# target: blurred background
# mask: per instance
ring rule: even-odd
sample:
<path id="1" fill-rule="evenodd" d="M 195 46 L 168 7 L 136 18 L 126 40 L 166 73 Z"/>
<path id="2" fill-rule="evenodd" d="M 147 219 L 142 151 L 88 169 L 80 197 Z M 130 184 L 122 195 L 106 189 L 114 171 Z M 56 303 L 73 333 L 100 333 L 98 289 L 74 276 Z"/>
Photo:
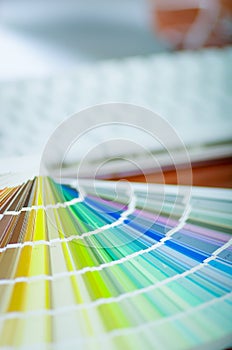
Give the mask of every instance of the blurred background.
<path id="1" fill-rule="evenodd" d="M 78 62 L 87 62 L 105 59 L 120 58 L 136 55 L 146 55 L 172 49 L 182 48 L 187 49 L 198 49 L 204 46 L 230 44 L 232 39 L 232 4 L 231 0 L 120 0 L 116 1 L 108 0 L 69 0 L 65 1 L 53 0 L 0 0 L 0 48 L 1 54 L 0 79 L 12 79 L 51 73 L 75 67 Z"/>
<path id="2" fill-rule="evenodd" d="M 93 104 L 113 101 L 135 103 L 145 106 L 160 114 L 170 122 L 183 139 L 190 151 L 193 166 L 197 174 L 194 179 L 194 184 L 232 187 L 231 150 L 231 135 L 232 125 L 231 110 L 232 74 L 231 70 L 232 54 L 231 50 L 232 38 L 232 0 L 94 0 L 68 0 L 64 1 L 52 0 L 0 0 L 0 109 L 2 124 L 0 139 L 1 157 L 25 156 L 40 153 L 42 148 L 50 134 L 59 123 L 71 114 Z M 175 183 L 175 178 L 168 164 L 164 164 L 168 183 Z M 151 181 L 156 181 L 155 170 L 151 167 L 146 171 L 152 174 Z M 136 180 L 141 180 L 138 174 L 132 174 Z"/>
<path id="3" fill-rule="evenodd" d="M 157 38 L 153 30 L 152 21 L 151 4 L 143 0 L 121 0 L 117 1 L 101 0 L 96 1 L 90 0 L 69 0 L 65 1 L 53 0 L 26 1 L 2 0 L 0 9 L 1 19 L 1 50 L 4 69 L 1 64 L 1 78 L 11 78 L 35 75 L 47 74 L 76 67 L 77 63 L 97 61 L 105 59 L 120 58 L 136 55 L 145 55 L 164 50 L 167 45 Z"/>

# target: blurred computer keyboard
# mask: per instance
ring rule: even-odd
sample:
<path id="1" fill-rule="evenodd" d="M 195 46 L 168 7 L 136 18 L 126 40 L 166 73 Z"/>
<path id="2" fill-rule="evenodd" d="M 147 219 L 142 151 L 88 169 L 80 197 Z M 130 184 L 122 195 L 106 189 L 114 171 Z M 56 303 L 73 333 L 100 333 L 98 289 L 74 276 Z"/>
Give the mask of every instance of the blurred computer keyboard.
<path id="1" fill-rule="evenodd" d="M 173 126 L 188 148 L 194 161 L 201 157 L 226 156 L 231 153 L 231 140 L 232 120 L 231 116 L 232 104 L 231 94 L 232 90 L 232 47 L 223 49 L 208 49 L 192 52 L 161 53 L 153 56 L 128 58 L 123 60 L 113 60 L 85 65 L 81 64 L 79 68 L 60 75 L 42 79 L 20 80 L 13 82 L 0 82 L 0 108 L 1 118 L 0 153 L 1 157 L 20 156 L 41 154 L 44 146 L 55 127 L 67 117 L 89 106 L 101 103 L 112 102 L 125 102 L 147 107 L 163 117 Z M 111 149 L 106 156 L 114 156 L 117 150 Z M 99 154 L 99 158 L 104 158 L 104 154 Z M 111 132 L 115 137 L 115 132 L 112 128 Z M 100 134 L 95 136 L 95 142 L 97 137 L 101 138 Z M 93 141 L 89 139 L 87 143 Z"/>

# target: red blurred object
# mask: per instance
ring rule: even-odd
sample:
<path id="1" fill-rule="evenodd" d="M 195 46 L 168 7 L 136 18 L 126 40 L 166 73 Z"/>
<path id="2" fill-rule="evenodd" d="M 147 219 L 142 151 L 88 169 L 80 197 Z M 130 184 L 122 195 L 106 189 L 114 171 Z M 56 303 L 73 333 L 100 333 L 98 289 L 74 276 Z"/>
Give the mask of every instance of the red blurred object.
<path id="1" fill-rule="evenodd" d="M 232 44 L 232 0 L 153 0 L 154 6 L 153 16 L 156 33 L 163 39 L 175 48 L 194 49 L 200 48 L 206 46 L 223 46 L 228 44 Z"/>
<path id="2" fill-rule="evenodd" d="M 228 158 L 205 161 L 191 164 L 192 168 L 192 185 L 195 186 L 218 187 L 221 188 L 232 188 L 232 157 L 228 157 Z M 155 172 L 151 173 L 147 173 L 144 175 L 124 176 L 123 179 L 134 182 L 140 182 L 174 184 L 185 185 L 189 185 L 189 168 L 183 165 L 180 167 L 178 167 L 178 178 L 177 175 L 177 169 L 173 167 L 169 169 L 160 169 Z M 119 178 L 115 177 L 111 180 L 118 180 Z"/>

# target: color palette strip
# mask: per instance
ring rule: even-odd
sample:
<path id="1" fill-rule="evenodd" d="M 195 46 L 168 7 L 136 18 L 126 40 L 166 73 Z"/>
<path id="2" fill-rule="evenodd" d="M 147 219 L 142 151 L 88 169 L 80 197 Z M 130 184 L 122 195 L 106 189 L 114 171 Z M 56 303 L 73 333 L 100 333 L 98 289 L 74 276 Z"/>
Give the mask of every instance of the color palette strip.
<path id="1" fill-rule="evenodd" d="M 93 186 L 87 182 L 78 190 L 66 184 L 59 184 L 47 177 L 37 177 L 20 185 L 1 188 L 0 196 L 0 347 L 6 349 L 101 349 L 105 346 L 109 349 L 175 349 L 208 348 L 222 348 L 232 345 L 232 214 L 231 190 L 193 189 L 190 201 L 186 201 L 183 195 L 179 195 L 176 187 L 166 186 L 164 194 L 156 185 L 148 192 L 145 185 L 133 185 L 129 192 L 119 186 L 115 192 L 115 183 L 100 181 Z"/>

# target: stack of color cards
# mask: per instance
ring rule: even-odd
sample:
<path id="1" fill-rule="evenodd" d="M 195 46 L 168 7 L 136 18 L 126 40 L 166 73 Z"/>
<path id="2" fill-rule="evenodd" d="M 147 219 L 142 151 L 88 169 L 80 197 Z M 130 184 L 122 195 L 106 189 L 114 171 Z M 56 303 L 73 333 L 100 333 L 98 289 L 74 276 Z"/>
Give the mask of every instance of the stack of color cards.
<path id="1" fill-rule="evenodd" d="M 3 176 L 1 180 L 0 206 L 0 349 L 61 349 L 119 349 L 222 349 L 232 346 L 232 240 L 231 236 L 232 220 L 232 190 L 193 188 L 190 195 L 190 189 L 172 186 L 137 184 L 132 185 L 103 181 L 90 182 L 85 179 L 77 190 L 73 184 L 62 184 L 46 177 L 38 177 L 13 185 L 14 180 Z"/>

